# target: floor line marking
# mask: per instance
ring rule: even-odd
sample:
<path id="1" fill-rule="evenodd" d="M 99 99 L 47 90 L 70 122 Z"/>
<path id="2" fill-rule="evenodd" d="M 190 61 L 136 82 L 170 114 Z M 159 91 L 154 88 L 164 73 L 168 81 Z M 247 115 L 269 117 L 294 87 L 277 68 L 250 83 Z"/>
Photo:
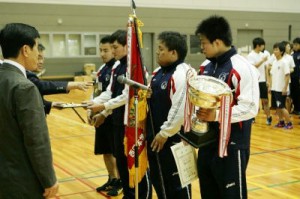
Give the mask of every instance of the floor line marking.
<path id="1" fill-rule="evenodd" d="M 275 174 L 286 173 L 293 171 L 300 170 L 300 168 L 293 168 L 295 169 L 283 170 L 275 172 L 272 172 L 263 174 L 248 176 L 247 174 L 247 179 L 250 179 L 260 177 L 267 176 Z"/>
<path id="2" fill-rule="evenodd" d="M 247 183 L 254 185 L 263 189 L 265 189 L 271 192 L 274 192 L 280 195 L 287 197 L 291 199 L 297 199 L 297 197 L 284 193 L 275 189 L 270 188 L 264 185 L 263 185 L 256 183 L 247 181 L 249 182 Z"/>
<path id="3" fill-rule="evenodd" d="M 70 172 L 64 168 L 59 165 L 55 163 L 53 163 L 54 165 L 55 166 L 64 172 L 72 176 L 75 176 L 74 178 L 80 182 L 93 190 L 95 190 L 95 188 L 80 178 L 77 177 Z M 102 193 L 100 191 L 99 195 L 100 194 L 107 198 L 107 196 L 106 196 Z"/>

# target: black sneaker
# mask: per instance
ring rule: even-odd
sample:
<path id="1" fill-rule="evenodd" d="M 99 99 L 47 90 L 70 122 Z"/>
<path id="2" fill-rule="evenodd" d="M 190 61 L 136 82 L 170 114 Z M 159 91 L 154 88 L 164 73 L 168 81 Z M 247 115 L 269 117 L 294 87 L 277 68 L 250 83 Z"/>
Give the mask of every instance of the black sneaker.
<path id="1" fill-rule="evenodd" d="M 270 116 L 269 118 L 268 116 L 266 123 L 267 125 L 271 125 L 272 121 L 272 116 Z"/>
<path id="2" fill-rule="evenodd" d="M 109 196 L 117 196 L 122 193 L 123 190 L 121 180 L 119 179 L 113 179 L 113 182 L 111 184 L 112 187 L 111 190 L 109 190 L 106 194 Z"/>
<path id="3" fill-rule="evenodd" d="M 110 191 L 112 189 L 112 185 L 111 185 L 114 179 L 110 179 L 110 177 L 107 182 L 101 186 L 97 188 L 96 189 L 97 192 L 106 191 Z"/>
<path id="4" fill-rule="evenodd" d="M 285 122 L 283 121 L 279 121 L 274 127 L 278 128 L 282 128 L 285 127 Z"/>

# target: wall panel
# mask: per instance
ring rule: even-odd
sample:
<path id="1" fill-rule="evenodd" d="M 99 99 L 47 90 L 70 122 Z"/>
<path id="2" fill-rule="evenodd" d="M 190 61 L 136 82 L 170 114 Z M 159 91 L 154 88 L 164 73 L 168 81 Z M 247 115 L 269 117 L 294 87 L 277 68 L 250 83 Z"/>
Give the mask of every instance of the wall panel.
<path id="1" fill-rule="evenodd" d="M 271 52 L 272 46 L 275 42 L 288 39 L 288 26 L 292 24 L 292 39 L 300 35 L 300 13 L 257 12 L 195 9 L 161 8 L 152 8 L 142 7 L 137 9 L 137 14 L 144 23 L 143 31 L 152 34 L 155 38 L 159 32 L 166 30 L 173 30 L 189 35 L 194 33 L 196 27 L 201 20 L 211 15 L 216 14 L 225 16 L 231 23 L 234 43 L 235 45 L 237 41 L 237 29 L 245 29 L 263 30 L 263 36 L 266 41 L 267 49 Z M 0 3 L 0 28 L 7 23 L 14 22 L 21 22 L 30 24 L 36 27 L 40 32 L 100 32 L 111 33 L 117 29 L 125 29 L 129 13 L 131 13 L 130 7 L 105 6 L 71 5 L 38 4 L 20 3 Z M 73 74 L 82 70 L 84 63 L 91 62 L 101 65 L 98 55 L 94 57 L 76 58 L 48 58 L 46 61 L 47 75 L 64 74 Z M 200 65 L 204 58 L 202 55 L 188 55 L 186 60 L 194 66 Z M 62 24 L 57 23 L 58 18 L 62 20 Z M 155 52 L 155 44 L 153 44 L 153 52 Z M 155 57 L 152 58 L 155 64 Z"/>

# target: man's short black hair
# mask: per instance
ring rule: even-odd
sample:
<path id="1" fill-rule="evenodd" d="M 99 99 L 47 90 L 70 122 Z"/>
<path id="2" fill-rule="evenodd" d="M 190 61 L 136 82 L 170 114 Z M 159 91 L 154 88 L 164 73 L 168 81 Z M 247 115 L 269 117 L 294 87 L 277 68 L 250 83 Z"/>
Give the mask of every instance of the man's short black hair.
<path id="1" fill-rule="evenodd" d="M 100 43 L 101 44 L 111 43 L 111 36 L 109 35 L 105 35 L 105 36 L 101 38 Z"/>
<path id="2" fill-rule="evenodd" d="M 165 32 L 161 32 L 158 36 L 158 40 L 159 40 L 164 43 L 166 47 L 170 50 L 176 50 L 176 51 L 178 55 L 178 59 L 183 62 L 187 54 L 187 45 L 186 40 L 184 36 L 177 32 L 169 31 L 163 31 Z"/>
<path id="3" fill-rule="evenodd" d="M 6 24 L 4 28 L 0 31 L 0 44 L 2 49 L 2 53 L 4 58 L 16 58 L 19 54 L 20 50 L 24 45 L 28 45 L 32 49 L 36 43 L 35 39 L 39 38 L 40 36 L 37 30 L 33 27 L 29 25 L 21 23 L 9 23 L 11 24 Z"/>
<path id="4" fill-rule="evenodd" d="M 296 37 L 293 41 L 293 44 L 300 44 L 300 37 Z"/>
<path id="5" fill-rule="evenodd" d="M 253 44 L 253 48 L 257 48 L 255 47 L 257 46 L 265 45 L 265 42 L 263 38 L 259 37 L 255 38 L 254 38 L 252 42 Z"/>
<path id="6" fill-rule="evenodd" d="M 273 45 L 273 49 L 278 48 L 281 53 L 282 56 L 285 52 L 285 46 L 283 42 L 278 42 Z"/>
<path id="7" fill-rule="evenodd" d="M 114 32 L 111 36 L 111 43 L 114 43 L 116 41 L 123 46 L 125 46 L 127 43 L 127 32 L 124 30 L 118 30 Z"/>
<path id="8" fill-rule="evenodd" d="M 232 35 L 230 26 L 228 22 L 224 17 L 220 16 L 214 15 L 202 21 L 198 26 L 195 32 L 196 35 L 203 34 L 201 35 L 205 35 L 210 42 L 211 43 L 217 39 L 219 39 L 223 41 L 226 46 L 231 46 L 232 44 Z"/>

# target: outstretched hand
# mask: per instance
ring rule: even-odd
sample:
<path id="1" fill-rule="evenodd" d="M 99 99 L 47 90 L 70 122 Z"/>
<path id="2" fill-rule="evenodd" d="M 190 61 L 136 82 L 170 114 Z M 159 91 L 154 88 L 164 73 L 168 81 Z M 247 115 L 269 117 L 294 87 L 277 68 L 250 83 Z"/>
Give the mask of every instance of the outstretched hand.
<path id="1" fill-rule="evenodd" d="M 92 85 L 93 87 L 93 82 L 68 82 L 67 89 L 68 90 L 76 89 L 85 91 L 91 87 Z"/>

